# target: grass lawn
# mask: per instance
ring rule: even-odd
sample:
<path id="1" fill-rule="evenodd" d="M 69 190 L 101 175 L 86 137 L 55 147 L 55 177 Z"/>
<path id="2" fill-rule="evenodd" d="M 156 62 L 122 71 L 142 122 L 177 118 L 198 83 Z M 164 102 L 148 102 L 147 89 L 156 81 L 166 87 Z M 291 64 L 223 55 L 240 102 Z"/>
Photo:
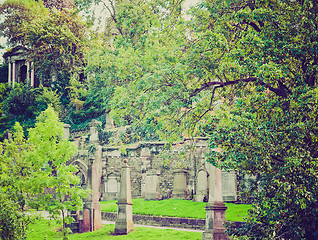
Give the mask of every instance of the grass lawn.
<path id="1" fill-rule="evenodd" d="M 207 203 L 205 202 L 195 202 L 187 200 L 169 199 L 158 201 L 144 201 L 144 199 L 133 199 L 133 213 L 136 214 L 146 215 L 165 216 L 177 217 L 194 218 L 198 218 L 205 219 L 206 213 L 204 207 Z M 227 221 L 243 221 L 243 217 L 247 215 L 247 211 L 252 206 L 247 204 L 242 204 L 224 203 L 228 207 L 225 214 Z M 102 212 L 117 212 L 117 206 L 116 201 L 100 201 Z"/>
<path id="2" fill-rule="evenodd" d="M 110 235 L 110 233 L 114 231 L 114 225 L 105 225 L 100 229 L 96 231 L 87 233 L 77 234 L 72 234 L 68 235 L 69 240 L 104 240 L 109 239 L 120 240 L 141 239 L 162 240 L 171 239 L 186 240 L 186 239 L 190 240 L 202 239 L 202 233 L 196 232 L 189 232 L 179 231 L 167 229 L 159 229 L 149 228 L 137 227 L 131 232 L 127 235 L 117 236 Z M 30 231 L 28 234 L 27 240 L 63 240 L 62 232 L 58 231 L 61 225 L 56 224 L 56 221 L 51 221 L 50 225 L 48 225 L 49 220 L 42 220 L 30 226 Z"/>

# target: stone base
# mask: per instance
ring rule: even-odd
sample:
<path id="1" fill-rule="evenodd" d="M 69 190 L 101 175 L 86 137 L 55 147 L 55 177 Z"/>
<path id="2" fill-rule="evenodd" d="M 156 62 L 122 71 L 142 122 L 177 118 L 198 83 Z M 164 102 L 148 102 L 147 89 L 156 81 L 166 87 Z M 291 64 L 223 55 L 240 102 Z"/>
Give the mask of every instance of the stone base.
<path id="1" fill-rule="evenodd" d="M 172 195 L 172 199 L 186 199 L 187 193 L 185 192 L 179 193 L 181 192 L 173 192 Z"/>
<path id="2" fill-rule="evenodd" d="M 116 220 L 114 233 L 117 235 L 125 235 L 129 233 L 131 231 L 133 231 L 132 211 L 132 203 L 121 203 L 117 202 L 118 208 L 117 218 Z"/>
<path id="3" fill-rule="evenodd" d="M 205 206 L 206 214 L 206 226 L 205 230 L 203 234 L 203 240 L 228 240 L 229 236 L 225 234 L 225 229 L 223 225 L 225 221 L 225 211 L 227 208 L 222 202 L 220 203 L 217 202 L 213 203 L 209 203 Z"/>
<path id="4" fill-rule="evenodd" d="M 145 200 L 161 200 L 160 193 L 158 192 L 156 193 L 145 193 Z"/>

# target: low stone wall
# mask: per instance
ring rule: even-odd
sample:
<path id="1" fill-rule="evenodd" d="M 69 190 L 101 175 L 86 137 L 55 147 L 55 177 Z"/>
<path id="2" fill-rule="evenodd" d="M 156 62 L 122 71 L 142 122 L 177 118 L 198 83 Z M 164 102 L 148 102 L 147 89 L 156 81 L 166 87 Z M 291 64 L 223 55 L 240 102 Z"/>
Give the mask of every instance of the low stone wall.
<path id="1" fill-rule="evenodd" d="M 136 224 L 154 226 L 173 227 L 180 228 L 197 229 L 204 230 L 205 224 L 205 219 L 184 218 L 170 217 L 163 217 L 144 215 L 133 215 L 133 220 L 134 224 Z M 112 221 L 116 221 L 117 215 L 117 213 L 107 212 L 102 212 L 102 218 L 103 220 Z"/>

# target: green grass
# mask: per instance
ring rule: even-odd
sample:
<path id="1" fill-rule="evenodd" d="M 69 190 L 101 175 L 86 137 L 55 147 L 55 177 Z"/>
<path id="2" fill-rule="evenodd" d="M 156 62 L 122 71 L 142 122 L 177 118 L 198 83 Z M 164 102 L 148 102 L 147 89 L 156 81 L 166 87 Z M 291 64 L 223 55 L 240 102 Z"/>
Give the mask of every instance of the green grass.
<path id="1" fill-rule="evenodd" d="M 202 233 L 198 232 L 191 232 L 179 231 L 167 229 L 159 229 L 151 228 L 137 227 L 131 232 L 127 235 L 117 236 L 110 235 L 114 230 L 114 225 L 106 225 L 97 231 L 79 234 L 72 234 L 68 235 L 69 240 L 104 240 L 108 239 L 121 240 L 139 239 L 164 240 L 169 239 L 186 240 L 190 240 L 202 239 Z M 63 238 L 62 233 L 58 230 L 61 225 L 57 225 L 55 221 L 51 221 L 51 225 L 48 225 L 48 220 L 42 220 L 30 226 L 30 231 L 28 235 L 27 240 L 62 240 Z"/>
<path id="2" fill-rule="evenodd" d="M 133 213 L 136 214 L 146 215 L 165 216 L 177 217 L 192 218 L 199 218 L 203 219 L 206 217 L 206 213 L 204 207 L 207 204 L 203 202 L 195 202 L 187 200 L 168 199 L 159 201 L 144 201 L 144 199 L 133 199 Z M 226 221 L 243 221 L 243 217 L 247 215 L 247 211 L 252 205 L 242 204 L 224 203 L 228 208 L 226 211 Z M 116 212 L 117 208 L 116 201 L 100 201 L 102 212 Z"/>

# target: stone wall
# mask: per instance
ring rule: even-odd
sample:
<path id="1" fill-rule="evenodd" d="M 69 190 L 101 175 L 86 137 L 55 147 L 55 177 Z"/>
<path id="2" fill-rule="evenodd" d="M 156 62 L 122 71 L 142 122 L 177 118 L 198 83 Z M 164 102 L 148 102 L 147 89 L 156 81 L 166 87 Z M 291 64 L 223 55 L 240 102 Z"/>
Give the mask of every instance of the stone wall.
<path id="1" fill-rule="evenodd" d="M 209 192 L 208 179 L 209 175 L 207 171 L 206 152 L 208 147 L 207 138 L 198 138 L 194 139 L 185 139 L 182 141 L 171 145 L 168 149 L 165 142 L 141 142 L 126 146 L 115 146 L 105 145 L 101 146 L 102 151 L 101 158 L 101 179 L 100 184 L 101 200 L 116 200 L 120 191 L 120 174 L 124 159 L 128 159 L 128 165 L 132 168 L 130 169 L 132 193 L 132 198 L 145 198 L 149 200 L 170 198 L 187 199 L 194 199 L 197 201 L 207 201 Z M 79 150 L 76 156 L 74 156 L 73 163 L 79 167 L 79 172 L 83 178 L 82 184 L 85 185 L 88 165 L 88 155 L 92 148 L 92 142 L 99 145 L 98 138 L 98 133 L 95 128 L 91 128 L 89 135 L 77 135 L 73 132 L 71 136 L 73 138 Z M 223 197 L 224 201 L 236 202 L 236 193 L 236 177 L 235 173 L 222 172 L 223 188 Z"/>

